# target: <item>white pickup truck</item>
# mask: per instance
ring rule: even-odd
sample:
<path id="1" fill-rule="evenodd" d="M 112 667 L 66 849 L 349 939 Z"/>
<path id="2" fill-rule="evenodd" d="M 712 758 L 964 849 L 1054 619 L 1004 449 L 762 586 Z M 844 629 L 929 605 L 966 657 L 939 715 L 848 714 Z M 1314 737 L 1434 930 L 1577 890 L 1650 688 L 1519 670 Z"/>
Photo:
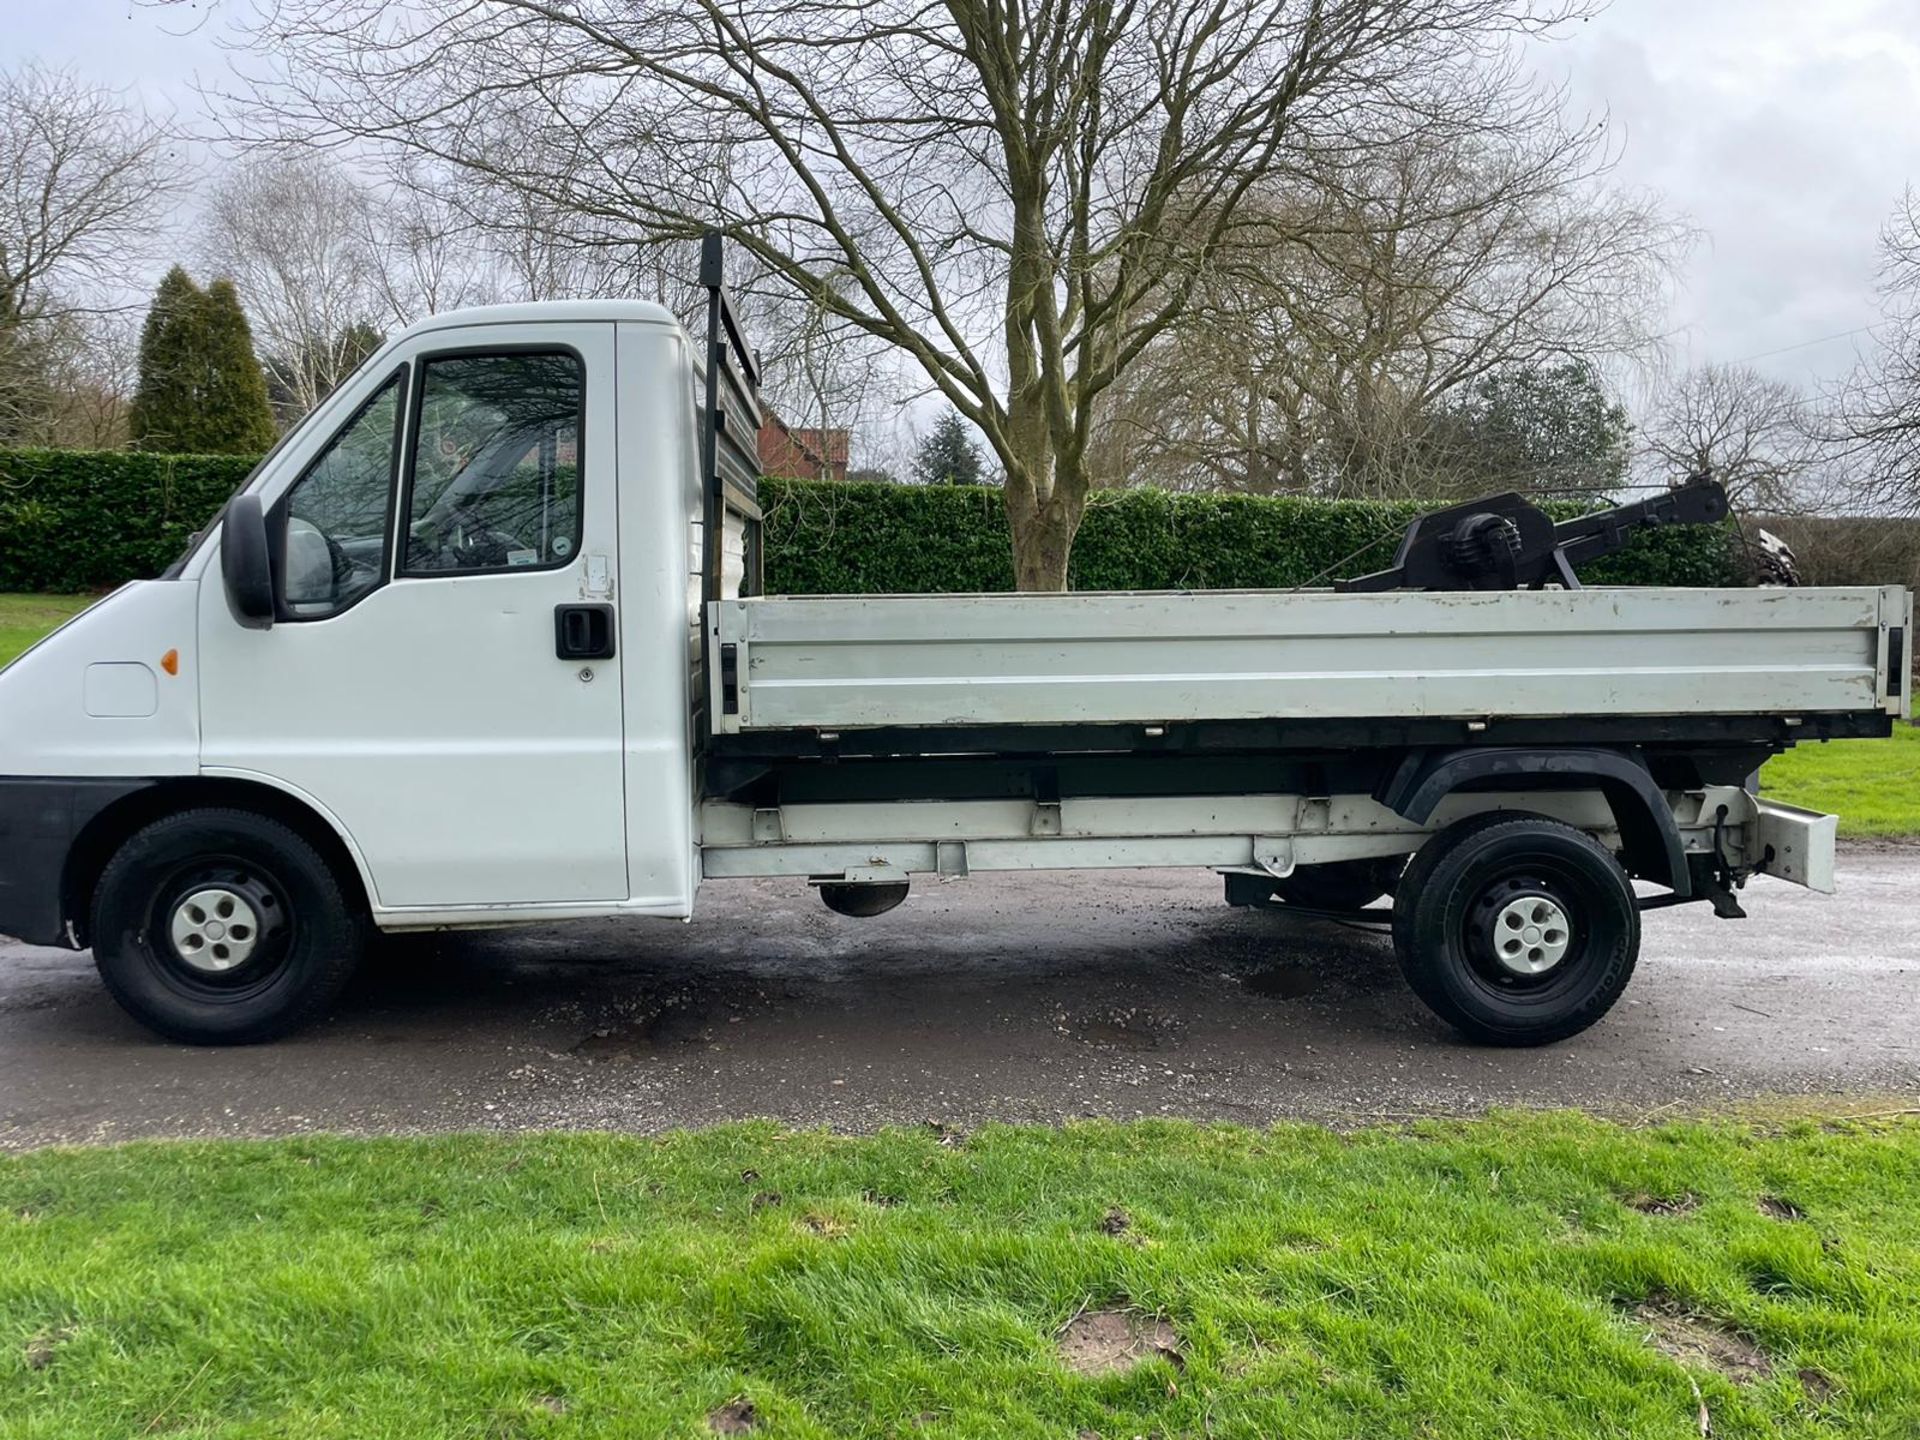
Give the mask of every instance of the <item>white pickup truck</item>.
<path id="1" fill-rule="evenodd" d="M 1388 925 L 1409 983 L 1434 1010 L 1473 1039 L 1527 1045 L 1571 1036 L 1607 1012 L 1634 969 L 1643 909 L 1695 899 L 1737 916 L 1735 889 L 1756 873 L 1830 890 L 1835 821 L 1757 799 L 1746 783 L 1766 757 L 1802 740 L 1885 735 L 1906 714 L 1911 601 L 1902 589 L 1582 589 L 1556 547 L 1557 583 L 1513 588 L 1528 513 L 1484 514 L 1402 547 L 1406 568 L 1483 559 L 1470 583 L 1345 591 L 787 598 L 759 594 L 756 372 L 708 245 L 705 349 L 662 307 L 627 300 L 506 306 L 438 315 L 388 343 L 265 459 L 211 528 L 164 577 L 120 588 L 0 672 L 0 930 L 36 943 L 89 947 L 115 998 L 156 1032 L 191 1042 L 245 1042 L 282 1034 L 325 1010 L 372 933 L 631 915 L 686 919 L 703 879 L 791 875 L 844 915 L 875 915 L 904 899 L 910 878 L 1021 869 L 1192 865 L 1224 873 L 1228 901 Z"/>

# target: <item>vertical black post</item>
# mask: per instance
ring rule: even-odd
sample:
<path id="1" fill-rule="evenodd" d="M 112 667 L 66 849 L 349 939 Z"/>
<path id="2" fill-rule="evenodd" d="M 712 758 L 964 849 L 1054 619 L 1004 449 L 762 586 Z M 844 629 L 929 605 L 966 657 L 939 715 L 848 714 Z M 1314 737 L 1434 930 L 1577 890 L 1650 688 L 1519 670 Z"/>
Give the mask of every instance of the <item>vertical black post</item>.
<path id="1" fill-rule="evenodd" d="M 708 294 L 705 360 L 706 397 L 700 432 L 700 459 L 702 498 L 702 565 L 700 619 L 701 682 L 705 692 L 700 698 L 696 742 L 703 752 L 711 731 L 712 658 L 711 605 L 721 597 L 725 516 L 718 462 L 718 443 L 722 401 L 720 391 L 725 363 L 723 325 L 724 288 L 722 241 L 720 232 L 711 229 L 702 236 L 701 281 Z"/>

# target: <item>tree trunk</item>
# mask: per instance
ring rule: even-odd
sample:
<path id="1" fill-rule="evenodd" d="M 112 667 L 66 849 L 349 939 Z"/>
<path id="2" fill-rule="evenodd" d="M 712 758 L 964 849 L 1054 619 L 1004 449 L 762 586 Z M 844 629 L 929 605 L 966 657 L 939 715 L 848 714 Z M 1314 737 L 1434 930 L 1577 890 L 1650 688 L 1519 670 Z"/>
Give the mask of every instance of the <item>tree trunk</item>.
<path id="1" fill-rule="evenodd" d="M 1073 538 L 1078 524 L 1078 515 L 1069 516 L 1064 508 L 1056 502 L 1050 502 L 1038 508 L 1026 523 L 1013 525 L 1012 540 L 1017 590 L 1063 592 L 1067 587 L 1068 562 Z"/>
<path id="2" fill-rule="evenodd" d="M 1014 547 L 1014 589 L 1068 589 L 1068 558 L 1073 552 L 1073 539 L 1087 510 L 1087 473 L 1084 456 L 1067 459 L 1054 453 L 1044 426 L 1034 426 L 1027 433 L 1025 464 L 1009 468 L 1006 477 L 1006 522 Z M 1034 482 L 1038 475 L 1047 479 L 1044 490 Z"/>

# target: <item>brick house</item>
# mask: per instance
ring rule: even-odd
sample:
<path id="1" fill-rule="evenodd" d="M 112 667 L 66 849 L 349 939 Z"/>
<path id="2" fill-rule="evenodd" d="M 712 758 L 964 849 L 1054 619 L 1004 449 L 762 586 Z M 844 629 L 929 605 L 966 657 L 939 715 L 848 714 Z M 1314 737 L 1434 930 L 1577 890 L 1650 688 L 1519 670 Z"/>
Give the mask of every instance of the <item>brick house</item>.
<path id="1" fill-rule="evenodd" d="M 846 480 L 851 432 L 842 428 L 818 429 L 790 427 L 771 410 L 764 410 L 758 440 L 758 449 L 762 473 L 772 476 L 796 478 L 822 478 L 841 481 Z"/>

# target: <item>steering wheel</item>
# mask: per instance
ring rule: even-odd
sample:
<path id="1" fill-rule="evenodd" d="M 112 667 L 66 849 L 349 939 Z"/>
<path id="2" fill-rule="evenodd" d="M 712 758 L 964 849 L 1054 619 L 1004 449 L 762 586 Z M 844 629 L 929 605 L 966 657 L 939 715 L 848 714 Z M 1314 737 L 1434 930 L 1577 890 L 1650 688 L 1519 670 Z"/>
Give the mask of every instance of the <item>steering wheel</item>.
<path id="1" fill-rule="evenodd" d="M 484 569 L 506 567 L 512 553 L 529 550 L 516 536 L 493 528 L 480 519 L 477 506 L 459 506 L 443 519 L 429 539 L 439 559 L 439 569 Z"/>

